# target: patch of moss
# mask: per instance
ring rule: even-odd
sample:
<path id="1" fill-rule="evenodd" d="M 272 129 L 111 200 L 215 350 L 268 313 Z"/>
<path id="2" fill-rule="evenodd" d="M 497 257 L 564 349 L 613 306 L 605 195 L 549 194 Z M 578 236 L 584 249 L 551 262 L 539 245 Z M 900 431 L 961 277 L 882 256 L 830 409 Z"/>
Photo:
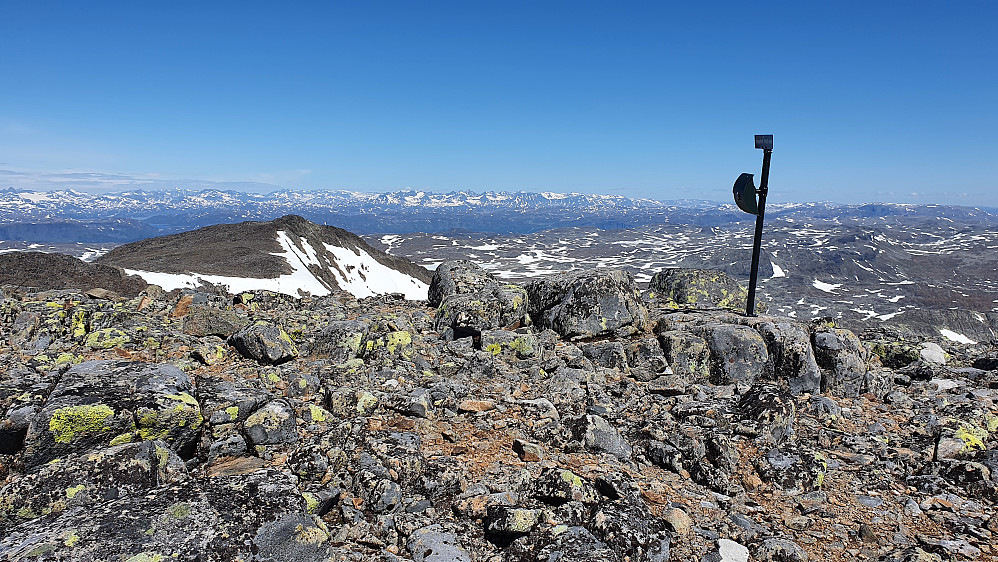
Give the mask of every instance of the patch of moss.
<path id="1" fill-rule="evenodd" d="M 71 406 L 57 409 L 53 414 L 49 422 L 49 430 L 54 434 L 54 438 L 57 443 L 70 443 L 79 434 L 89 434 L 107 431 L 106 420 L 116 414 L 109 406 L 102 404 L 95 405 Z"/>

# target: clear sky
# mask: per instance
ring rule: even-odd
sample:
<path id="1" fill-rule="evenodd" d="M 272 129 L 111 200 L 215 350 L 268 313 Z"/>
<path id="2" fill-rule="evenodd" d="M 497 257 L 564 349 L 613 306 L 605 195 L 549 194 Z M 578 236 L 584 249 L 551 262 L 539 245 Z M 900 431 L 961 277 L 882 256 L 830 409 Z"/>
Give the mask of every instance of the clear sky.
<path id="1" fill-rule="evenodd" d="M 738 173 L 759 171 L 762 153 L 753 149 L 753 133 L 775 134 L 770 201 L 885 201 L 998 206 L 998 1 L 730 2 L 434 2 L 430 1 L 270 2 L 61 2 L 0 0 L 0 187 L 114 189 L 212 184 L 382 191 L 410 188 L 441 192 L 461 189 L 615 193 L 635 197 L 727 200 Z"/>

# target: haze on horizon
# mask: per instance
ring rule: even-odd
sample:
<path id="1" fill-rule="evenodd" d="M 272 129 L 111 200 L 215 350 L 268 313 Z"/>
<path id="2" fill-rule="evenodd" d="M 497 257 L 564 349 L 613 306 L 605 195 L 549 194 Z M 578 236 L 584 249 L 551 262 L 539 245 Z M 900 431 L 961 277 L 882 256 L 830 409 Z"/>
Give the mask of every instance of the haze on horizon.
<path id="1" fill-rule="evenodd" d="M 770 201 L 805 201 L 931 203 L 997 207 L 998 51 L 992 29 L 998 3 L 976 1 L 863 4 L 859 2 L 680 5 L 659 2 L 597 3 L 335 2 L 322 5 L 237 3 L 0 3 L 0 187 L 102 191 L 200 186 L 265 192 L 280 188 L 382 192 L 410 188 L 439 193 L 460 190 L 606 193 L 663 200 L 687 198 L 726 201 L 739 172 L 758 173 L 762 153 L 752 148 L 753 133 L 775 134 Z"/>

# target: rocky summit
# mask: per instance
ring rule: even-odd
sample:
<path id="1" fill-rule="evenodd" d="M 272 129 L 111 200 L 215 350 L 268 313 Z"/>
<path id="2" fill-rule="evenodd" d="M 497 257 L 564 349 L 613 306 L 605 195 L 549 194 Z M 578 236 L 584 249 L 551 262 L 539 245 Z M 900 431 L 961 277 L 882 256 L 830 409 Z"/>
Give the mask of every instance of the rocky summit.
<path id="1" fill-rule="evenodd" d="M 998 344 L 962 344 L 884 328 L 857 334 L 830 321 L 742 315 L 743 288 L 717 271 L 661 271 L 643 294 L 626 271 L 597 269 L 556 274 L 520 285 L 497 279 L 472 262 L 447 262 L 437 267 L 424 302 L 389 294 L 360 299 L 333 287 L 323 296 L 146 287 L 134 296 L 108 290 L 3 288 L 0 318 L 0 560 L 230 561 L 395 560 L 434 561 L 740 561 L 877 560 L 884 561 L 998 560 Z"/>

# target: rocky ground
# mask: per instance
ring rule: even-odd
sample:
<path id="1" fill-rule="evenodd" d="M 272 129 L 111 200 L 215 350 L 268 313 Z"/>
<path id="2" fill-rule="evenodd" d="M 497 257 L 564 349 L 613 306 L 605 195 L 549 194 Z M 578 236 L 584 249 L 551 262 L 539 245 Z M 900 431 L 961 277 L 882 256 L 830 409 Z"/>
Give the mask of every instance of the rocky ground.
<path id="1" fill-rule="evenodd" d="M 710 560 L 998 560 L 998 404 L 998 351 L 994 342 L 967 346 L 885 331 L 856 335 L 827 321 L 740 315 L 745 291 L 719 271 L 673 270 L 656 275 L 643 296 L 625 271 L 599 270 L 561 274 L 519 285 L 501 283 L 470 262 L 448 262 L 438 267 L 426 303 L 391 296 L 357 300 L 345 293 L 302 299 L 267 293 L 229 295 L 148 290 L 127 299 L 108 291 L 4 289 L 0 312 L 0 558 L 8 560 L 216 560 L 619 561 Z"/>

